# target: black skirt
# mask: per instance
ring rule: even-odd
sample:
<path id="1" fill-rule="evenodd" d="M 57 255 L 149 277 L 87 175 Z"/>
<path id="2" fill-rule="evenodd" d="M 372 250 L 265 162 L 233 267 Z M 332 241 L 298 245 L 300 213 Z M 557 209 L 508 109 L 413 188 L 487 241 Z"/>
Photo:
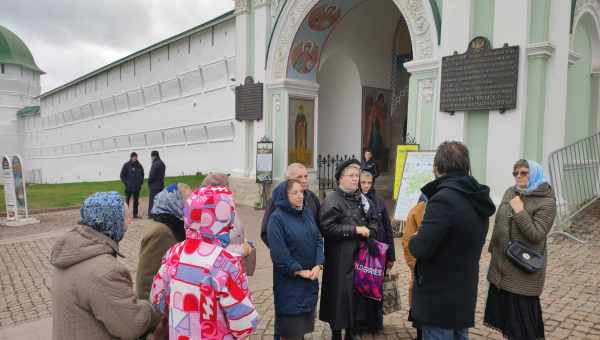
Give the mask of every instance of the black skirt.
<path id="1" fill-rule="evenodd" d="M 314 331 L 315 319 L 315 312 L 314 312 L 297 315 L 275 315 L 275 331 L 276 335 L 286 338 L 293 338 L 291 339 L 302 338 L 306 334 L 310 333 Z"/>
<path id="2" fill-rule="evenodd" d="M 490 284 L 486 305 L 484 320 L 486 326 L 501 331 L 504 337 L 513 340 L 533 340 L 544 339 L 544 326 L 540 301 L 539 296 L 527 296 L 516 294 L 496 288 L 495 286 Z"/>

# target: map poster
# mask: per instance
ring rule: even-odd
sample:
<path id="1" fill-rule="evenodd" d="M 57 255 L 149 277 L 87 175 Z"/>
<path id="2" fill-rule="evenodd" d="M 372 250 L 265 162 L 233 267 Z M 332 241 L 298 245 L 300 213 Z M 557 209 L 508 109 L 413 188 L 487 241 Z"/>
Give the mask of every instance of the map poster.
<path id="1" fill-rule="evenodd" d="M 17 218 L 17 207 L 13 174 L 10 159 L 6 156 L 2 156 L 2 181 L 4 190 L 6 210 L 7 220 L 13 220 Z"/>
<path id="2" fill-rule="evenodd" d="M 408 213 L 413 206 L 417 203 L 421 193 L 420 189 L 426 184 L 434 179 L 433 170 L 433 164 L 435 151 L 429 151 L 415 152 L 407 151 L 399 192 L 394 211 L 393 219 L 400 221 L 406 221 Z"/>
<path id="3" fill-rule="evenodd" d="M 407 145 L 397 145 L 395 171 L 394 180 L 394 184 L 393 199 L 396 200 L 398 196 L 398 193 L 403 173 L 405 160 L 406 159 L 406 155 L 408 151 L 419 151 L 419 144 L 409 144 Z"/>

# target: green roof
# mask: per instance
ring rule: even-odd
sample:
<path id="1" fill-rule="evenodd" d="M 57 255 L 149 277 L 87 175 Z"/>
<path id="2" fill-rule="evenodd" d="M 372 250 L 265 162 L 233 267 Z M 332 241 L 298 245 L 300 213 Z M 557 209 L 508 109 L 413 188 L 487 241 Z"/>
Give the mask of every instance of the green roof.
<path id="1" fill-rule="evenodd" d="M 17 112 L 17 117 L 24 117 L 36 115 L 40 113 L 40 106 L 28 106 L 21 109 Z"/>
<path id="2" fill-rule="evenodd" d="M 12 64 L 19 65 L 37 72 L 44 73 L 36 64 L 30 50 L 18 36 L 6 28 L 0 25 L 0 63 L 7 64 Z"/>

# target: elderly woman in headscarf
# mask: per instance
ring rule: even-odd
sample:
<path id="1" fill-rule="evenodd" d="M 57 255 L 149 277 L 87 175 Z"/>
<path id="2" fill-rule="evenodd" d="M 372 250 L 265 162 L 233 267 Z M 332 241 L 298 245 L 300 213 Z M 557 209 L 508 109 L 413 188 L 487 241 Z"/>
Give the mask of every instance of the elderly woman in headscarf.
<path id="1" fill-rule="evenodd" d="M 185 232 L 183 218 L 183 209 L 184 201 L 188 198 L 191 193 L 191 188 L 186 184 L 181 183 L 169 185 L 155 196 L 153 208 L 151 212 L 151 219 L 144 221 L 142 225 L 145 231 L 141 242 L 136 277 L 136 296 L 141 299 L 148 299 L 152 282 L 153 279 L 161 265 L 161 260 L 167 250 L 177 243 L 185 240 Z"/>
<path id="2" fill-rule="evenodd" d="M 374 204 L 359 189 L 360 162 L 354 158 L 340 164 L 336 171 L 335 177 L 338 183 L 338 188 L 327 196 L 320 210 L 320 228 L 325 241 L 325 263 L 319 315 L 320 320 L 329 323 L 334 340 L 340 340 L 344 329 L 346 339 L 357 339 L 356 321 L 360 322 L 364 314 L 359 309 L 364 305 L 367 298 L 355 293 L 354 284 L 354 270 L 355 256 L 358 252 L 361 240 L 373 239 L 377 230 L 377 222 L 374 217 Z"/>
<path id="3" fill-rule="evenodd" d="M 394 240 L 392 228 L 389 215 L 384 201 L 376 192 L 374 185 L 374 175 L 369 171 L 363 169 L 360 174 L 360 182 L 359 186 L 361 191 L 373 204 L 373 210 L 374 216 L 378 225 L 374 238 L 378 241 L 388 245 L 386 256 L 386 269 L 390 269 L 396 260 Z M 377 333 L 383 329 L 383 301 L 369 300 L 365 300 L 365 305 L 360 307 L 360 313 L 364 316 L 358 319 L 362 320 L 356 323 L 356 329 L 362 331 L 366 331 L 370 333 Z"/>
<path id="4" fill-rule="evenodd" d="M 168 326 L 169 339 L 186 339 L 190 340 L 209 339 L 235 339 L 248 337 L 256 328 L 258 316 L 250 295 L 247 278 L 242 266 L 240 258 L 226 249 L 230 241 L 230 232 L 236 217 L 236 211 L 232 193 L 227 187 L 209 187 L 196 189 L 184 203 L 184 222 L 186 233 L 186 240 L 175 245 L 168 250 L 153 281 L 150 297 L 152 302 L 162 314 L 169 313 Z"/>
<path id="5" fill-rule="evenodd" d="M 137 299 L 134 295 L 130 273 L 116 257 L 120 255 L 118 245 L 131 221 L 131 217 L 127 211 L 123 200 L 117 192 L 101 192 L 88 197 L 83 203 L 80 210 L 81 220 L 80 225 L 68 232 L 57 241 L 51 253 L 50 262 L 55 268 L 52 277 L 53 340 L 93 340 L 134 339 L 142 335 L 159 321 L 160 316 L 148 301 Z"/>
<path id="6" fill-rule="evenodd" d="M 553 190 L 547 181 L 542 167 L 534 161 L 521 159 L 514 164 L 512 174 L 515 179 L 515 185 L 508 188 L 505 193 L 497 212 L 493 233 L 489 246 L 491 261 L 487 277 L 490 284 L 484 318 L 484 322 L 487 326 L 500 331 L 507 339 L 543 339 L 545 335 L 540 297 L 544 285 L 546 273 L 546 261 L 539 270 L 529 274 L 508 259 L 504 253 L 510 241 L 520 241 L 530 249 L 547 258 L 547 236 L 552 227 L 556 211 L 556 200 Z"/>

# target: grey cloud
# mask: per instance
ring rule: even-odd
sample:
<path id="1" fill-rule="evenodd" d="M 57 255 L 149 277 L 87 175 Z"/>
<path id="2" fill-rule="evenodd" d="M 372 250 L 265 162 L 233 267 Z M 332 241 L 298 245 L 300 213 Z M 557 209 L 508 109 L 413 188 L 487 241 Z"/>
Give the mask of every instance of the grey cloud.
<path id="1" fill-rule="evenodd" d="M 233 8 L 233 1 L 229 0 L 106 0 L 102 1 L 80 0 L 0 0 L 0 24 L 13 31 L 22 38 L 31 50 L 38 65 L 48 73 L 42 77 L 42 90 L 46 91 L 163 39 L 200 24 Z"/>

